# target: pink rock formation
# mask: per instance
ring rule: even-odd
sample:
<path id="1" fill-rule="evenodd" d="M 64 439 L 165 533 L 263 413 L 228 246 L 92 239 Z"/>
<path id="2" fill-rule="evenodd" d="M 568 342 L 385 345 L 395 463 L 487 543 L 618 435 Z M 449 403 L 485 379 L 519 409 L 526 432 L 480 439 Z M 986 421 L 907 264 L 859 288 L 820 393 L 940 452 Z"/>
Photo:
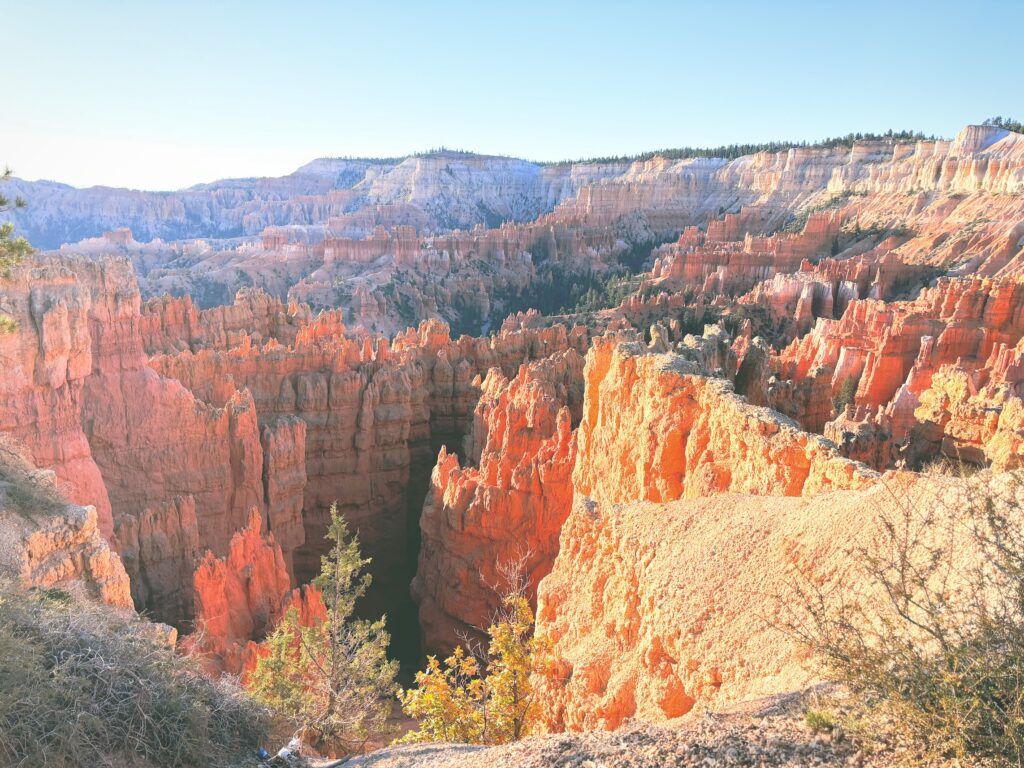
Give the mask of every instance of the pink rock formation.
<path id="1" fill-rule="evenodd" d="M 715 710 L 736 701 L 798 689 L 817 679 L 820 669 L 807 662 L 806 650 L 772 624 L 787 617 L 783 604 L 799 569 L 816 580 L 826 594 L 838 595 L 851 586 L 849 547 L 870 542 L 881 514 L 900 514 L 901 499 L 939 508 L 951 491 L 947 483 L 896 475 L 861 490 L 836 491 L 813 497 L 790 498 L 729 495 L 656 503 L 609 504 L 579 498 L 563 528 L 560 551 L 552 572 L 540 583 L 537 634 L 551 644 L 551 664 L 535 678 L 539 710 L 549 730 L 615 729 L 631 717 L 656 723 L 682 716 L 697 706 Z"/>
<path id="2" fill-rule="evenodd" d="M 0 575 L 27 588 L 59 589 L 81 599 L 100 601 L 117 607 L 130 608 L 132 604 L 128 577 L 121 562 L 99 530 L 97 510 L 93 507 L 68 504 L 61 499 L 55 473 L 51 470 L 39 470 L 30 461 L 27 450 L 5 437 L 0 443 Z"/>
<path id="3" fill-rule="evenodd" d="M 285 343 L 292 343 L 298 330 L 313 319 L 309 307 L 293 304 L 286 306 L 259 289 L 242 288 L 236 293 L 233 304 L 199 311 L 190 297 L 174 298 L 167 296 L 151 299 L 144 304 L 139 325 L 144 348 L 148 354 L 174 353 L 187 349 L 196 350 L 201 348 L 226 349 L 241 343 L 247 338 L 256 343 L 272 339 Z"/>
<path id="4" fill-rule="evenodd" d="M 202 551 L 196 514 L 194 497 L 190 495 L 147 507 L 138 516 L 125 515 L 118 518 L 116 530 L 116 539 L 118 551 L 131 582 L 133 602 L 136 608 L 180 629 L 186 628 L 193 615 L 192 576 Z"/>
<path id="5" fill-rule="evenodd" d="M 77 585 L 82 585 L 87 595 L 113 606 L 131 608 L 132 604 L 128 577 L 120 560 L 99 532 L 97 512 L 94 507 L 80 507 L 71 505 L 64 514 L 50 519 L 38 529 L 25 534 L 20 542 L 22 564 L 20 571 L 21 582 L 27 586 L 75 590 Z"/>
<path id="6" fill-rule="evenodd" d="M 607 337 L 595 339 L 585 370 L 586 395 L 577 439 L 579 452 L 573 479 L 576 494 L 605 503 L 638 500 L 662 501 L 736 491 L 760 495 L 811 495 L 832 489 L 859 487 L 872 479 L 873 474 L 863 466 L 842 458 L 825 439 L 801 431 L 795 424 L 765 408 L 751 406 L 733 392 L 728 381 L 708 377 L 702 368 L 678 355 L 652 353 L 634 342 Z"/>
<path id="7" fill-rule="evenodd" d="M 463 337 L 453 342 L 445 325 L 432 321 L 398 336 L 391 342 L 347 333 L 337 326 L 322 327 L 315 322 L 299 331 L 292 346 L 271 341 L 259 348 L 247 342 L 227 350 L 203 350 L 153 358 L 149 364 L 163 375 L 179 381 L 201 400 L 219 407 L 237 386 L 252 394 L 255 412 L 265 425 L 280 417 L 296 417 L 305 423 L 305 485 L 301 507 L 306 544 L 297 549 L 293 567 L 300 582 L 318 573 L 329 509 L 333 502 L 358 535 L 365 553 L 373 559 L 374 585 L 365 608 L 375 615 L 388 610 L 408 591 L 408 509 L 418 507 L 421 499 L 410 495 L 410 488 L 425 484 L 439 447 L 458 445 L 469 424 L 480 392 L 472 380 L 495 365 L 512 376 L 521 363 L 571 348 L 584 349 L 588 339 L 582 331 L 568 333 L 563 326 L 508 332 L 490 339 Z M 281 471 L 299 467 L 291 459 Z M 278 464 L 268 459 L 267 468 L 277 470 Z M 292 539 L 278 538 L 284 547 Z"/>
<path id="8" fill-rule="evenodd" d="M 41 260 L 15 271 L 5 293 L 6 310 L 19 321 L 17 331 L 0 338 L 0 353 L 12 374 L 0 383 L 0 428 L 25 443 L 37 464 L 52 469 L 73 500 L 97 507 L 100 530 L 125 554 L 137 607 L 180 627 L 192 619 L 189 583 L 200 545 L 225 555 L 233 533 L 246 524 L 248 509 L 255 505 L 280 532 L 289 554 L 303 542 L 300 515 L 305 477 L 304 426 L 290 421 L 259 426 L 251 395 L 226 387 L 224 402 L 214 406 L 199 401 L 180 384 L 151 370 L 142 347 L 139 293 L 129 264 L 121 260 Z M 226 328 L 223 311 L 220 323 L 199 323 L 199 328 Z M 250 295 L 256 306 L 270 306 L 263 296 Z M 210 331 L 211 343 L 229 343 Z M 254 316 L 251 305 L 240 316 Z"/>
<path id="9" fill-rule="evenodd" d="M 294 417 L 282 417 L 272 424 L 265 424 L 261 431 L 261 441 L 264 461 L 263 474 L 266 497 L 268 528 L 272 532 L 282 548 L 289 574 L 294 576 L 293 553 L 306 541 L 302 515 L 305 488 L 307 483 L 306 460 L 306 422 Z"/>
<path id="10" fill-rule="evenodd" d="M 254 508 L 250 511 L 247 524 L 232 537 L 226 557 L 218 558 L 208 550 L 194 573 L 195 633 L 185 640 L 184 651 L 202 653 L 214 665 L 234 674 L 242 670 L 248 640 L 264 635 L 280 618 L 291 592 L 291 585 L 283 555 L 272 533 L 262 534 L 262 515 Z"/>
<path id="11" fill-rule="evenodd" d="M 781 381 L 774 384 L 766 400 L 811 428 L 823 428 L 851 455 L 874 458 L 880 468 L 904 461 L 916 463 L 941 452 L 971 462 L 986 464 L 998 454 L 1000 467 L 1016 466 L 1019 440 L 1011 437 L 1018 429 L 1018 404 L 1021 394 L 1016 349 L 1024 335 L 1024 285 L 1016 277 L 997 279 L 943 279 L 911 301 L 887 303 L 877 300 L 851 301 L 840 320 L 820 319 L 811 332 L 782 351 L 779 361 Z M 834 396 L 848 380 L 856 383 L 855 412 L 824 428 L 819 410 L 812 418 L 809 407 L 787 409 L 785 393 L 794 386 L 825 389 Z M 999 432 L 1000 437 L 989 453 L 986 445 Z M 851 420 L 864 422 L 863 428 L 852 424 Z"/>
<path id="12" fill-rule="evenodd" d="M 18 325 L 14 332 L 0 334 L 0 362 L 5 373 L 0 379 L 0 432 L 11 435 L 27 447 L 36 466 L 54 470 L 73 502 L 96 507 L 100 532 L 109 537 L 113 530 L 110 500 L 80 421 L 80 407 L 86 380 L 93 366 L 89 316 L 92 304 L 92 295 L 68 265 L 58 260 L 31 261 L 11 273 L 9 279 L 0 274 L 1 309 Z"/>
<path id="13" fill-rule="evenodd" d="M 520 577 L 532 602 L 540 579 L 549 572 L 557 552 L 559 531 L 571 505 L 575 442 L 571 429 L 572 409 L 578 413 L 582 397 L 582 358 L 572 349 L 522 367 L 511 382 L 497 369 L 491 369 L 483 383 L 482 392 L 466 442 L 466 466 L 461 468 L 458 456 L 441 449 L 420 520 L 422 536 L 418 571 L 411 590 L 419 605 L 420 626 L 427 650 L 446 653 L 461 642 L 460 637 L 486 630 L 500 604 L 500 591 L 520 586 L 507 580 Z M 514 565 L 522 570 L 517 574 L 502 572 Z"/>

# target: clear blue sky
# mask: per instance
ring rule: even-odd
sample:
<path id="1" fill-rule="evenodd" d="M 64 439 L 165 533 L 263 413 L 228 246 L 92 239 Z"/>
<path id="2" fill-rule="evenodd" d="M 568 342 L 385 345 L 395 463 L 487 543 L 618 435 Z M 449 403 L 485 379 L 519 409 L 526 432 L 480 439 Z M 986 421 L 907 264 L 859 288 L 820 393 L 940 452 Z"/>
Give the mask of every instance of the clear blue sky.
<path id="1" fill-rule="evenodd" d="M 995 113 L 1024 118 L 1024 0 L 788 2 L 531 2 L 418 3 L 410 2 L 190 2 L 106 2 L 1 0 L 6 70 L 0 119 L 0 159 L 24 178 L 52 178 L 70 183 L 172 188 L 231 175 L 280 175 L 319 155 L 402 155 L 440 145 L 543 160 L 630 153 L 657 148 L 780 139 L 812 139 L 855 131 L 909 128 L 946 135 Z"/>

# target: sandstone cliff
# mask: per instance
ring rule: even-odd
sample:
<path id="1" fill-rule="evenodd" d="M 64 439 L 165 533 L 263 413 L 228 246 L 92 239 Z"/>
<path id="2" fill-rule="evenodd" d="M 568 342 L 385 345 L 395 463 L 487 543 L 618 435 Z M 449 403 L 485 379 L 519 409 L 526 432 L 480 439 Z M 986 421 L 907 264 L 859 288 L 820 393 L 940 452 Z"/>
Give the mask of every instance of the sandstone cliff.
<path id="1" fill-rule="evenodd" d="M 79 417 L 86 380 L 93 368 L 92 347 L 89 319 L 93 297 L 68 264 L 57 260 L 29 261 L 6 277 L 0 275 L 0 309 L 16 327 L 0 335 L 0 361 L 5 373 L 0 379 L 0 432 L 13 436 L 28 449 L 35 464 L 54 471 L 74 503 L 95 506 L 101 532 L 109 537 L 114 529 L 109 497 Z"/>
<path id="2" fill-rule="evenodd" d="M 578 500 L 563 529 L 559 557 L 539 589 L 537 632 L 553 646 L 551 665 L 536 678 L 539 708 L 549 730 L 615 728 L 630 718 L 659 723 L 703 708 L 719 710 L 731 702 L 798 689 L 818 679 L 821 671 L 797 642 L 778 627 L 788 619 L 795 580 L 809 577 L 831 600 L 858 588 L 849 551 L 854 544 L 873 546 L 881 519 L 902 520 L 907 507 L 941 514 L 963 498 L 964 487 L 959 479 L 894 474 L 862 490 L 834 491 L 808 498 L 725 495 L 659 504 L 651 502 L 617 504 Z M 994 475 L 975 480 L 982 492 L 998 495 L 1007 491 L 1007 476 Z M 959 554 L 969 558 L 969 546 Z"/>
<path id="3" fill-rule="evenodd" d="M 828 490 L 859 487 L 871 481 L 874 474 L 865 467 L 843 458 L 828 441 L 802 431 L 795 423 L 766 408 L 752 406 L 735 394 L 729 381 L 707 376 L 705 368 L 675 353 L 654 353 L 635 342 L 606 337 L 595 339 L 584 373 L 586 392 L 577 440 L 579 453 L 572 479 L 577 496 L 608 503 L 639 500 L 663 501 L 728 492 L 764 495 L 811 495 Z"/>
<path id="4" fill-rule="evenodd" d="M 573 412 L 578 415 L 582 398 L 582 357 L 573 349 L 522 367 L 511 382 L 497 368 L 488 372 L 465 444 L 466 466 L 461 467 L 458 456 L 442 448 L 435 467 L 420 521 L 422 536 L 418 568 L 412 589 L 419 606 L 420 627 L 428 650 L 445 652 L 460 644 L 460 637 L 485 631 L 499 607 L 501 591 L 523 587 L 532 602 L 539 582 L 549 571 L 557 553 L 559 532 L 571 505 L 575 442 L 572 432 Z"/>
<path id="5" fill-rule="evenodd" d="M 208 549 L 194 574 L 195 632 L 184 641 L 184 651 L 202 654 L 212 668 L 237 673 L 244 667 L 249 641 L 262 636 L 273 627 L 282 615 L 291 592 L 291 584 L 282 552 L 273 535 L 262 533 L 262 519 L 258 510 L 252 509 L 245 527 L 233 535 L 226 556 L 218 558 Z"/>
<path id="6" fill-rule="evenodd" d="M 54 471 L 36 469 L 20 448 L 5 436 L 0 441 L 0 579 L 9 579 L 26 588 L 57 589 L 81 599 L 94 600 L 118 607 L 132 608 L 128 574 L 99 529 L 97 510 L 93 507 L 70 504 L 61 496 Z"/>

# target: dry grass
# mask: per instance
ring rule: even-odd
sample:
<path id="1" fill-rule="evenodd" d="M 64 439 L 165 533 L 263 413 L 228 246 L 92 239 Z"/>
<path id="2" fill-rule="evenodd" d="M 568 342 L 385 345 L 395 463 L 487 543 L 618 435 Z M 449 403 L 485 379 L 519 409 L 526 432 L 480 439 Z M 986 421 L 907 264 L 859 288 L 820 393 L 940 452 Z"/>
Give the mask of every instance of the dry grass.
<path id="1" fill-rule="evenodd" d="M 60 513 L 68 503 L 63 497 L 51 475 L 37 470 L 27 459 L 23 450 L 7 435 L 0 435 L 0 508 L 5 507 L 24 517 L 31 517 L 38 514 L 51 515 Z"/>
<path id="2" fill-rule="evenodd" d="M 57 591 L 27 593 L 9 584 L 0 584 L 0 764 L 11 766 L 228 766 L 250 757 L 265 735 L 267 714 L 231 681 L 210 681 L 187 660 L 179 657 L 133 616 L 102 607 L 77 604 Z"/>

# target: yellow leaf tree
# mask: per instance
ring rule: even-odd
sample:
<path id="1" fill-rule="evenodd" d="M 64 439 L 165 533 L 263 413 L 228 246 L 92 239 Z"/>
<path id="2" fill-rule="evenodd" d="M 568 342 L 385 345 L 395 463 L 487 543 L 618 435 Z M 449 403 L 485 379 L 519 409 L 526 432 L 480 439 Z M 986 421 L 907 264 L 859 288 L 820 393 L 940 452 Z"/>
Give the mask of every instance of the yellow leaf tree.
<path id="1" fill-rule="evenodd" d="M 521 590 L 503 597 L 501 609 L 488 629 L 489 641 L 487 649 L 480 659 L 459 647 L 442 663 L 435 657 L 429 657 L 427 668 L 417 673 L 414 688 L 399 691 L 399 697 L 405 713 L 419 721 L 419 728 L 403 737 L 402 742 L 450 741 L 480 744 L 500 744 L 518 740 L 529 734 L 532 720 L 533 690 L 529 680 L 539 643 L 533 636 L 534 615 Z"/>

